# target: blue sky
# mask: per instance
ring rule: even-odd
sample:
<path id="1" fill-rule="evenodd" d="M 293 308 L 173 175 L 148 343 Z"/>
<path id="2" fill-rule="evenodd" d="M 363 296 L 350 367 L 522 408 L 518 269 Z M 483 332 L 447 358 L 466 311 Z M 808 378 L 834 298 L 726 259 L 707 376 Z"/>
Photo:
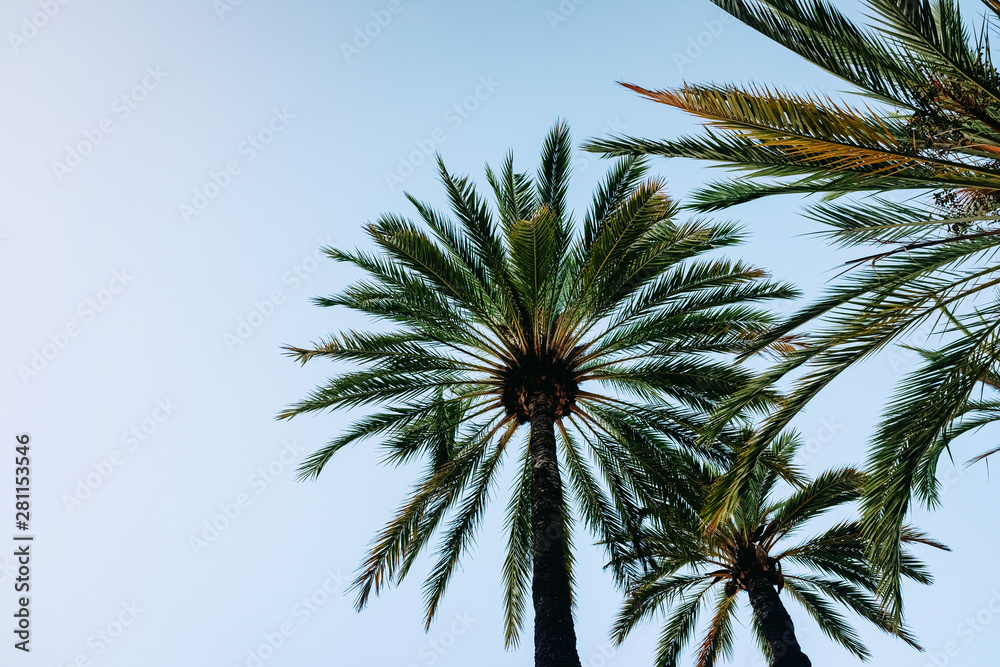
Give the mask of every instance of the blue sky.
<path id="1" fill-rule="evenodd" d="M 502 504 L 496 502 L 430 633 L 423 633 L 419 580 L 427 565 L 358 615 L 343 590 L 372 535 L 389 517 L 418 470 L 383 468 L 371 446 L 343 451 L 316 483 L 295 483 L 293 467 L 352 420 L 347 413 L 276 422 L 272 416 L 334 372 L 316 363 L 301 369 L 280 354 L 280 348 L 367 323 L 351 313 L 318 309 L 309 298 L 334 292 L 357 275 L 319 256 L 319 245 L 362 246 L 361 224 L 385 211 L 411 213 L 403 191 L 444 205 L 428 154 L 439 151 L 450 169 L 482 181 L 485 162 L 497 164 L 511 147 L 519 167 L 533 171 L 545 132 L 558 117 L 568 120 L 576 141 L 615 132 L 671 138 L 697 128 L 690 119 L 616 86 L 618 79 L 658 88 L 690 81 L 770 81 L 792 89 L 839 93 L 846 87 L 730 20 L 707 0 L 468 3 L 179 0 L 168 4 L 99 0 L 7 0 L 0 9 L 0 67 L 6 102 L 0 109 L 0 271 L 4 318 L 0 479 L 13 479 L 14 435 L 31 433 L 33 460 L 33 637 L 30 655 L 2 645 L 3 664 L 52 665 L 283 665 L 531 665 L 530 641 L 514 652 L 503 652 L 500 581 Z M 879 665 L 988 665 L 994 658 L 999 575 L 992 566 L 1000 538 L 981 527 L 997 502 L 984 465 L 962 470 L 961 462 L 994 444 L 986 435 L 969 438 L 948 473 L 943 509 L 914 519 L 956 550 L 950 554 L 925 553 L 938 578 L 933 588 L 908 588 L 909 620 L 930 653 L 922 654 L 859 625 Z M 833 384 L 796 422 L 807 441 L 810 470 L 861 460 L 880 403 L 914 359 L 889 350 Z M 796 200 L 774 200 L 726 212 L 752 232 L 740 255 L 816 296 L 844 258 L 810 235 Z M 646 627 L 613 652 L 606 635 L 619 601 L 598 552 L 580 535 L 578 637 L 584 665 L 649 665 L 658 627 Z M 694 163 L 658 161 L 653 164 L 677 197 L 720 173 Z M 852 664 L 807 619 L 795 615 L 801 642 L 816 666 Z M 582 152 L 574 158 L 573 202 L 582 210 L 607 164 Z M 0 611 L 14 613 L 12 560 L 0 554 Z M 761 664 L 749 639 L 743 634 L 734 665 Z M 0 496 L 12 504 L 13 485 L 5 481 Z"/>

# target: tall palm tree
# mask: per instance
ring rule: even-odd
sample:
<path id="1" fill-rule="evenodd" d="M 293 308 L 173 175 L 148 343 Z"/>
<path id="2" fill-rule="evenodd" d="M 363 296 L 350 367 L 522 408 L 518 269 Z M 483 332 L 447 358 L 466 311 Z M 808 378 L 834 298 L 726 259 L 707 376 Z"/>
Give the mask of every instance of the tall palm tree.
<path id="1" fill-rule="evenodd" d="M 680 462 L 713 454 L 694 443 L 702 412 L 752 377 L 719 355 L 743 350 L 774 321 L 752 302 L 794 297 L 794 288 L 768 280 L 764 271 L 743 263 L 702 256 L 740 241 L 735 226 L 673 221 L 677 210 L 657 179 L 643 180 L 647 167 L 641 158 L 621 159 L 598 189 L 578 231 L 574 226 L 567 201 L 571 143 L 566 125 L 557 122 L 546 139 L 537 176 L 515 172 L 510 154 L 499 171 L 485 171 L 497 205 L 494 213 L 466 177 L 454 176 L 437 160 L 454 219 L 410 196 L 421 223 L 388 213 L 364 227 L 378 251 L 325 249 L 331 258 L 359 267 L 367 277 L 336 295 L 316 300 L 321 306 L 345 306 L 388 323 L 389 329 L 378 333 L 349 331 L 288 352 L 302 363 L 317 357 L 357 364 L 361 368 L 341 373 L 279 416 L 359 406 L 381 406 L 381 411 L 361 419 L 302 464 L 300 476 L 315 478 L 339 448 L 367 438 L 380 438 L 389 463 L 399 464 L 423 457 L 428 465 L 396 516 L 378 534 L 356 581 L 358 609 L 385 586 L 401 581 L 438 529 L 443 532 L 435 563 L 424 585 L 428 627 L 456 567 L 479 528 L 494 480 L 509 448 L 516 459 L 517 481 L 507 506 L 508 542 L 503 570 L 507 646 L 518 643 L 530 580 L 534 617 L 535 664 L 547 666 L 579 665 L 573 620 L 571 528 L 574 511 L 601 540 L 632 531 L 650 471 L 660 471 L 658 484 L 683 481 Z M 528 432 L 523 447 L 511 444 L 518 430 Z"/>
<path id="2" fill-rule="evenodd" d="M 640 539 L 646 548 L 627 554 L 629 569 L 637 571 L 628 587 L 626 602 L 615 623 L 612 636 L 620 644 L 637 625 L 659 611 L 667 616 L 657 649 L 656 667 L 675 667 L 697 633 L 699 618 L 707 606 L 712 616 L 705 622 L 697 655 L 696 667 L 711 667 L 721 658 L 731 658 L 734 646 L 733 626 L 740 592 L 746 590 L 751 609 L 750 626 L 761 650 L 774 667 L 808 667 L 811 663 L 800 646 L 781 594 L 801 605 L 826 635 L 866 662 L 872 655 L 835 606 L 845 607 L 882 630 L 920 648 L 904 627 L 894 627 L 890 617 L 881 612 L 875 594 L 876 580 L 866 555 L 859 521 L 839 521 L 817 535 L 795 543 L 789 538 L 824 514 L 859 499 L 864 475 L 850 467 L 826 471 L 811 480 L 804 480 L 787 495 L 778 498 L 778 477 L 773 460 L 770 466 L 758 465 L 754 470 L 746 493 L 713 531 L 707 529 L 699 514 L 719 472 L 708 465 L 700 469 L 694 495 L 679 502 L 674 498 L 665 498 L 648 512 L 649 520 Z M 768 450 L 782 467 L 789 467 L 800 441 L 795 433 L 783 432 Z M 921 563 L 907 553 L 902 574 L 921 583 L 930 583 L 930 577 Z M 947 548 L 907 525 L 900 535 L 901 542 Z"/>
<path id="3" fill-rule="evenodd" d="M 710 503 L 710 514 L 733 506 L 760 453 L 806 402 L 843 371 L 885 347 L 921 331 L 939 335 L 939 343 L 900 384 L 885 409 L 871 445 L 863 520 L 874 552 L 885 569 L 880 590 L 899 614 L 901 553 L 897 536 L 914 499 L 931 508 L 939 503 L 938 461 L 956 436 L 1000 418 L 996 379 L 1000 372 L 1000 260 L 1000 76 L 990 56 L 987 21 L 978 32 L 966 25 L 955 0 L 864 0 L 874 25 L 861 27 L 824 0 L 712 0 L 751 27 L 853 85 L 866 101 L 853 105 L 818 94 L 795 95 L 764 86 L 692 85 L 660 91 L 628 86 L 646 97 L 704 118 L 712 128 L 699 135 L 666 142 L 620 137 L 593 142 L 589 148 L 615 155 L 651 154 L 718 161 L 747 173 L 743 178 L 711 184 L 694 195 L 694 208 L 708 212 L 770 195 L 788 193 L 829 195 L 808 208 L 808 217 L 825 225 L 831 242 L 845 247 L 872 246 L 872 251 L 845 265 L 846 276 L 821 299 L 788 319 L 771 334 L 778 337 L 812 322 L 811 344 L 796 352 L 721 412 L 717 423 L 724 423 L 757 388 L 793 371 L 800 373 L 792 399 L 765 424 Z M 1000 17 L 1000 1 L 983 0 L 994 21 Z M 829 202 L 833 195 L 866 194 L 842 203 Z"/>

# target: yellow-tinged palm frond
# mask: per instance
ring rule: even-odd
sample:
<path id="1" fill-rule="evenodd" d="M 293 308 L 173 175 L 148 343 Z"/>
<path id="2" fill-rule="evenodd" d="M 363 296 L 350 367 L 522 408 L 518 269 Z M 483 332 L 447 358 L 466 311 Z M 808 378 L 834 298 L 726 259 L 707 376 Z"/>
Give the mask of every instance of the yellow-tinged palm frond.
<path id="1" fill-rule="evenodd" d="M 1000 187 L 1000 172 L 984 168 L 972 160 L 963 160 L 961 154 L 948 159 L 915 152 L 907 138 L 905 124 L 877 113 L 867 106 L 863 109 L 853 108 L 825 96 L 796 94 L 775 91 L 766 86 L 750 86 L 746 88 L 686 85 L 676 90 L 649 90 L 633 84 L 621 84 L 651 100 L 671 106 L 705 119 L 712 126 L 739 133 L 760 146 L 774 149 L 798 165 L 831 172 L 854 171 L 883 177 L 906 176 L 910 172 L 918 172 L 921 178 L 942 183 L 974 183 L 981 187 Z"/>

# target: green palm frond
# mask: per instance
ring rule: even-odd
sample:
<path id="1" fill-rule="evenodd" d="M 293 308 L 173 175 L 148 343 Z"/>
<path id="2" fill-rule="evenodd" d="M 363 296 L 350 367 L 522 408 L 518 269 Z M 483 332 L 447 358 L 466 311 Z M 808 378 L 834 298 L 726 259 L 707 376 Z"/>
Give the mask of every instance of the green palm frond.
<path id="1" fill-rule="evenodd" d="M 962 416 L 962 410 L 979 383 L 979 378 L 1000 361 L 1000 348 L 996 344 L 1000 303 L 981 310 L 980 314 L 991 319 L 971 326 L 971 335 L 961 337 L 940 349 L 940 354 L 907 376 L 901 384 L 897 394 L 889 404 L 877 431 L 867 472 L 872 481 L 864 505 L 865 530 L 875 539 L 875 551 L 886 572 L 881 591 L 891 602 L 894 609 L 901 605 L 898 576 L 901 566 L 901 551 L 890 539 L 889 532 L 897 534 L 914 498 L 933 508 L 939 503 L 937 472 L 938 462 L 949 440 L 941 436 Z"/>
<path id="2" fill-rule="evenodd" d="M 732 658 L 734 649 L 733 618 L 736 605 L 734 596 L 729 596 L 720 588 L 716 586 L 715 612 L 698 652 L 698 658 L 699 664 L 705 667 L 713 667 L 720 657 L 727 661 Z"/>
<path id="3" fill-rule="evenodd" d="M 854 468 L 841 468 L 823 472 L 807 485 L 798 489 L 788 498 L 772 510 L 775 527 L 770 544 L 789 534 L 802 524 L 819 516 L 833 507 L 858 499 L 864 480 L 862 473 Z"/>
<path id="4" fill-rule="evenodd" d="M 866 91 L 878 99 L 903 106 L 911 106 L 914 102 L 914 90 L 922 81 L 919 70 L 900 51 L 885 43 L 877 33 L 859 26 L 847 18 L 831 3 L 819 0 L 713 0 L 717 5 L 742 22 L 813 63 Z"/>
<path id="5" fill-rule="evenodd" d="M 503 433 L 493 446 L 493 450 L 484 460 L 476 472 L 472 485 L 447 528 L 438 552 L 438 559 L 424 585 L 424 594 L 426 605 L 425 629 L 429 629 L 447 586 L 461 557 L 468 547 L 482 519 L 484 510 L 489 498 L 491 486 L 507 444 L 517 429 L 517 423 L 511 420 L 506 423 Z"/>
<path id="6" fill-rule="evenodd" d="M 518 645 L 526 611 L 527 600 L 530 594 L 530 584 L 532 565 L 531 556 L 531 519 L 530 515 L 531 499 L 530 489 L 531 477 L 530 457 L 527 455 L 529 443 L 525 442 L 522 455 L 522 466 L 507 508 L 506 525 L 509 535 L 503 568 L 505 620 L 505 646 L 514 648 Z"/>
<path id="7" fill-rule="evenodd" d="M 870 659 L 871 654 L 861 641 L 859 636 L 850 626 L 841 614 L 837 612 L 831 604 L 809 588 L 805 581 L 800 583 L 793 577 L 786 577 L 785 587 L 789 592 L 790 596 L 803 607 L 827 636 L 845 648 L 856 657 L 866 661 Z"/>
<path id="8" fill-rule="evenodd" d="M 659 667 L 677 667 L 684 648 L 690 640 L 695 630 L 706 593 L 714 585 L 711 581 L 703 584 L 692 593 L 682 598 L 667 618 L 660 636 L 654 663 Z"/>
<path id="9" fill-rule="evenodd" d="M 945 0 L 912 2 L 904 0 L 870 0 L 869 6 L 880 20 L 881 32 L 895 41 L 909 53 L 917 55 L 924 66 L 943 78 L 963 83 L 995 103 L 1000 102 L 1000 82 L 992 65 L 988 51 L 977 48 L 964 24 L 958 4 Z"/>

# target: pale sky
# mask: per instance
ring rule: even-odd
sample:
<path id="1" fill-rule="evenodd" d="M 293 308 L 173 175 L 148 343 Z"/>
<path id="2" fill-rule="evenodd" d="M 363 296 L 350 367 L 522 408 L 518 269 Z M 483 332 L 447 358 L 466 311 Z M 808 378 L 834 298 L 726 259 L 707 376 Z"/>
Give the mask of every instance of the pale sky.
<path id="1" fill-rule="evenodd" d="M 532 665 L 530 626 L 520 650 L 504 652 L 500 574 L 503 508 L 510 475 L 501 480 L 476 547 L 450 587 L 437 623 L 424 634 L 420 586 L 429 561 L 358 615 L 343 592 L 374 533 L 389 519 L 420 468 L 381 468 L 374 446 L 341 451 L 315 483 L 294 482 L 294 467 L 357 416 L 343 413 L 276 422 L 273 416 L 336 370 L 317 361 L 301 368 L 280 354 L 280 348 L 367 323 L 353 313 L 316 308 L 310 298 L 335 292 L 357 276 L 319 255 L 320 245 L 363 246 L 362 224 L 384 212 L 413 213 L 403 192 L 445 205 L 428 156 L 438 150 L 450 169 L 484 183 L 483 165 L 499 163 L 510 146 L 520 169 L 534 171 L 545 132 L 558 117 L 568 120 L 576 143 L 610 132 L 673 138 L 696 127 L 679 112 L 640 99 L 614 83 L 621 79 L 657 89 L 689 81 L 772 82 L 788 89 L 839 92 L 847 87 L 723 16 L 709 0 L 504 2 L 185 0 L 152 4 L 118 0 L 7 0 L 0 8 L 0 69 L 6 102 L 0 109 L 0 274 L 4 312 L 0 476 L 0 501 L 10 519 L 0 538 L 0 610 L 9 620 L 16 607 L 13 528 L 15 435 L 31 436 L 31 653 L 16 651 L 9 630 L 0 651 L 2 665 L 108 667 L 369 665 L 396 667 Z M 923 553 L 937 576 L 935 586 L 906 588 L 910 624 L 929 652 L 922 655 L 852 618 L 880 665 L 986 665 L 996 661 L 1000 576 L 994 567 L 1000 539 L 989 527 L 999 499 L 984 465 L 962 470 L 962 462 L 996 443 L 986 433 L 960 442 L 940 511 L 916 513 L 914 521 L 954 548 L 954 554 Z M 861 460 L 882 400 L 915 360 L 891 349 L 833 384 L 795 422 L 809 445 L 804 461 L 811 471 Z M 801 200 L 756 202 L 718 217 L 743 220 L 754 238 L 736 253 L 815 296 L 848 254 L 833 252 L 800 216 Z M 608 648 L 608 629 L 620 603 L 596 546 L 579 534 L 577 634 L 584 666 L 651 664 L 659 624 L 640 629 L 617 652 Z M 855 664 L 789 602 L 802 646 L 817 667 Z M 720 173 L 690 162 L 658 160 L 653 165 L 677 197 Z M 574 160 L 573 203 L 581 215 L 607 164 L 581 152 Z M 760 665 L 757 649 L 742 630 L 733 665 Z"/>

